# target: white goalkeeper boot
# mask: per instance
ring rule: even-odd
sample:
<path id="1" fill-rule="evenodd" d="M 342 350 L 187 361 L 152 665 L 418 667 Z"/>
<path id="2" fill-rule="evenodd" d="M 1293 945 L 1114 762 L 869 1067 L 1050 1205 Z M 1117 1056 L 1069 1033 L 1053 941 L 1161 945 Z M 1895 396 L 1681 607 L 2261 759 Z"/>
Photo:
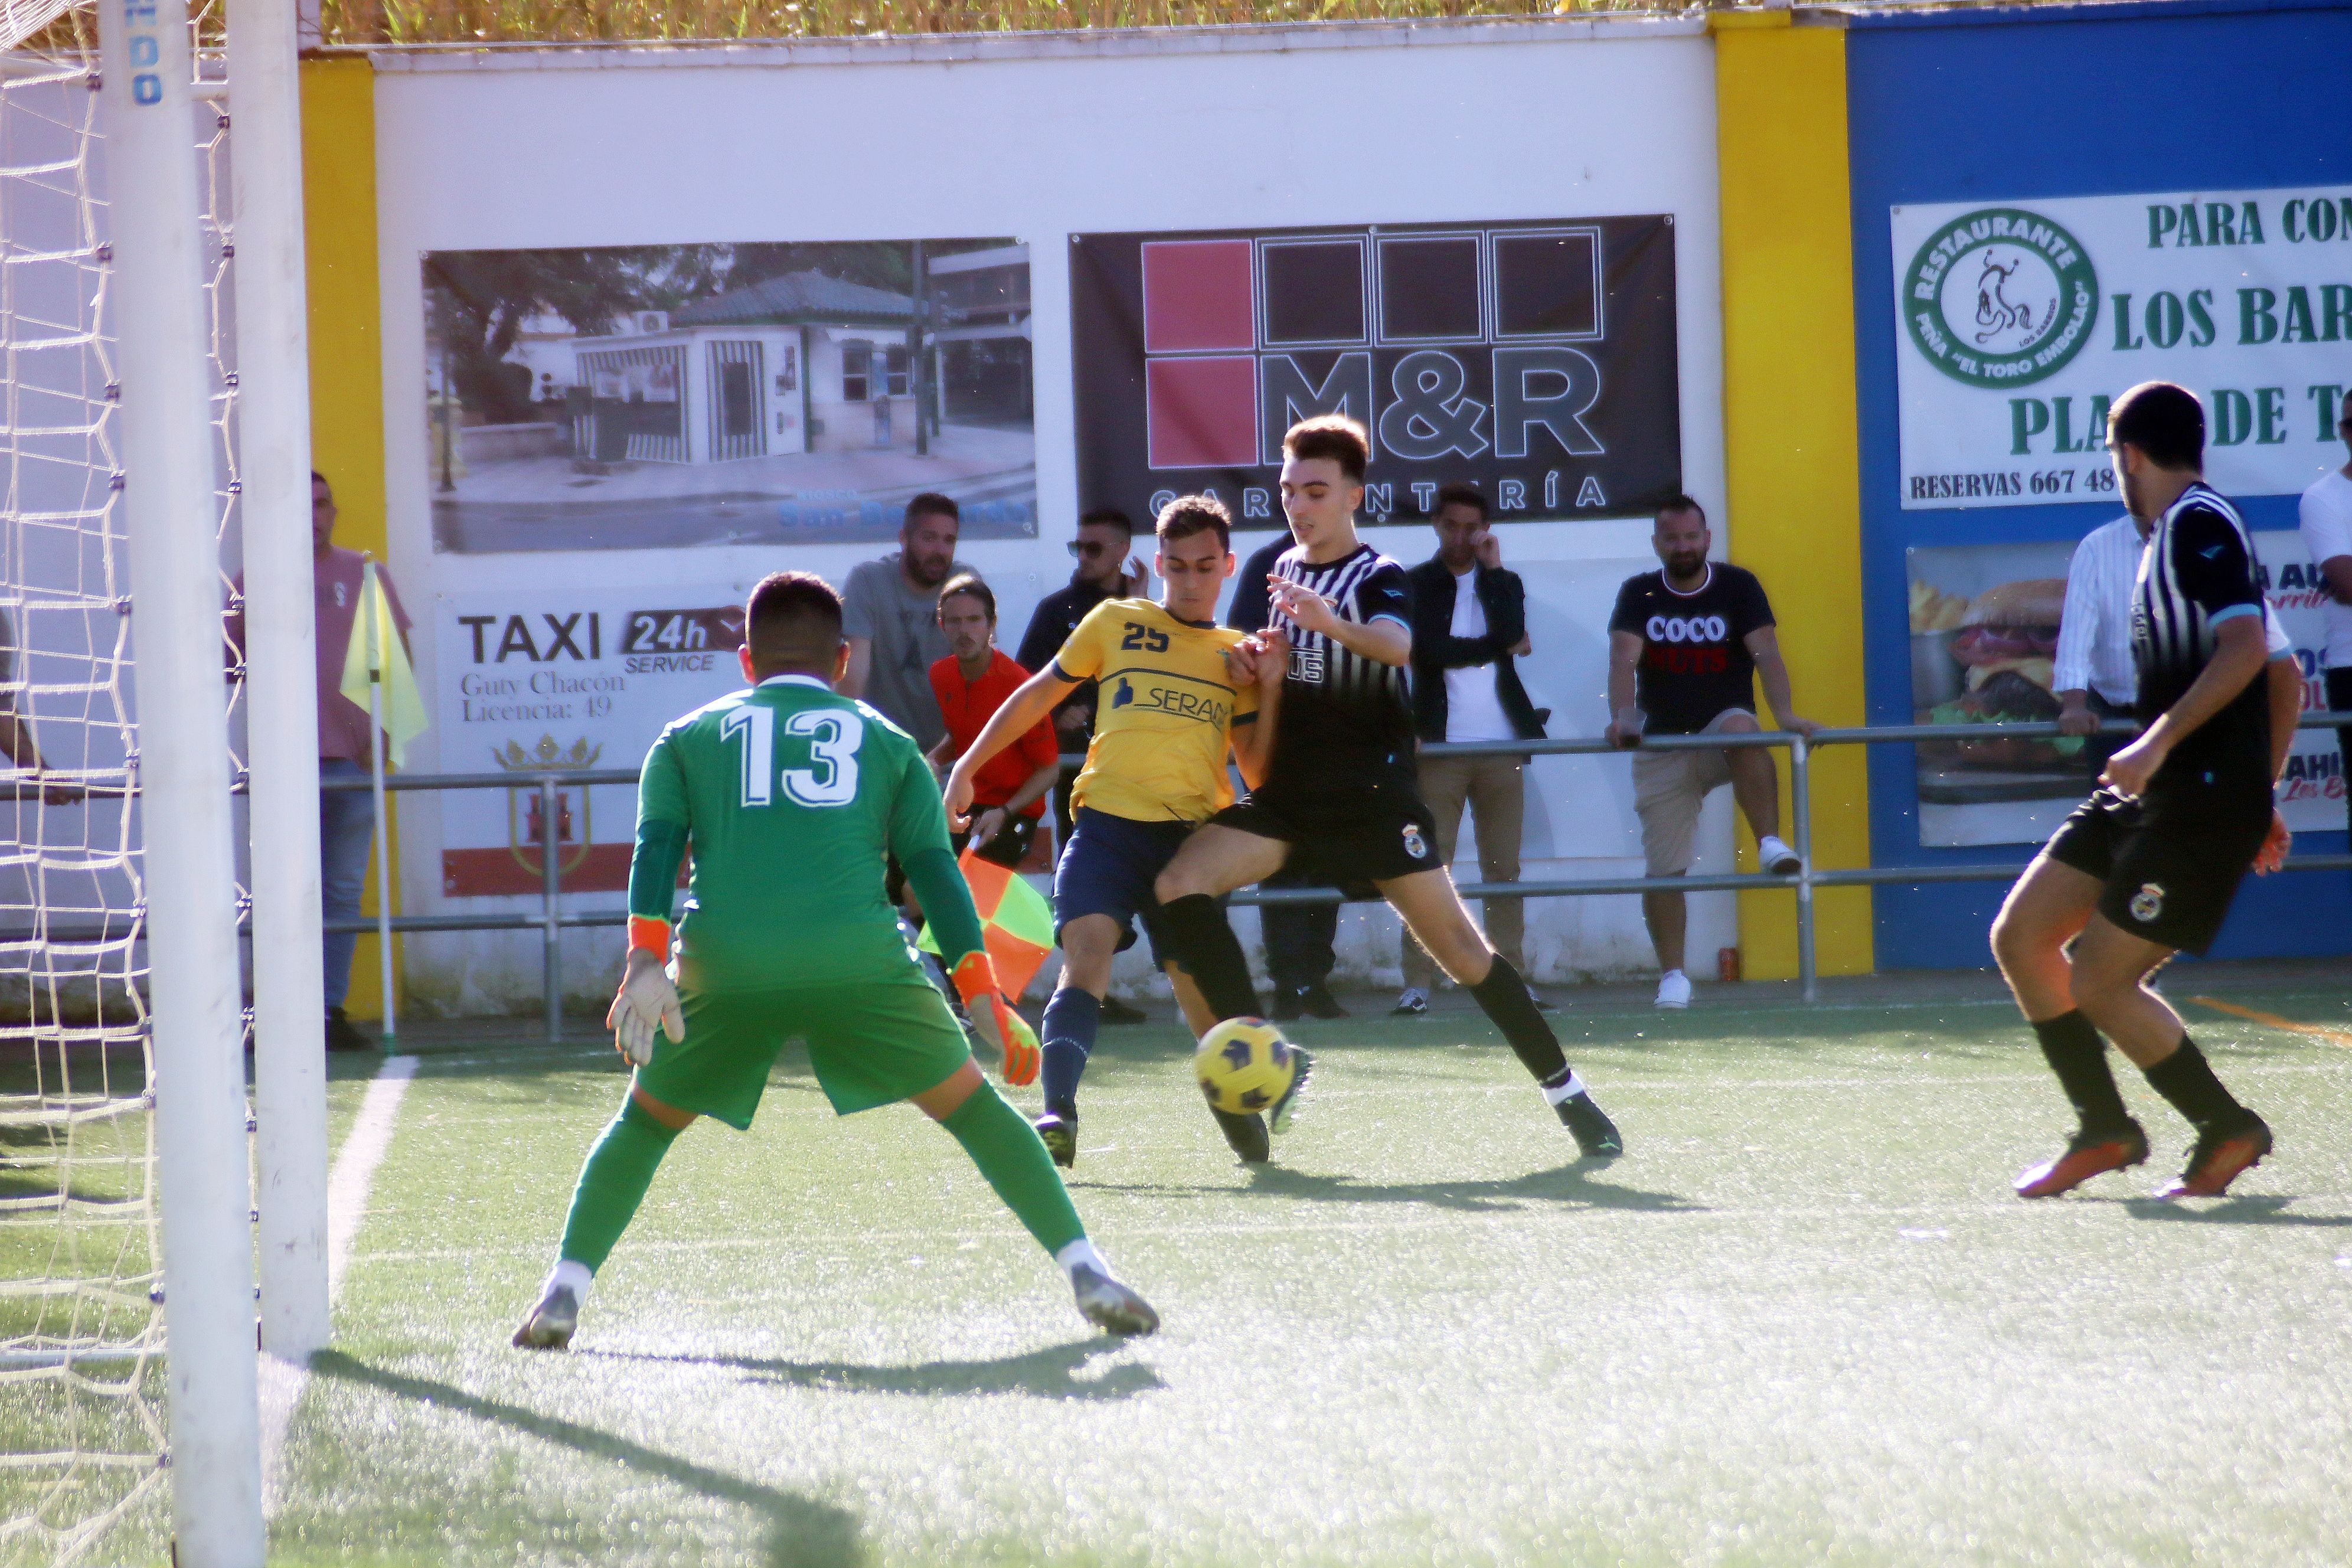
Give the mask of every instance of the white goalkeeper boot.
<path id="1" fill-rule="evenodd" d="M 510 1342 L 519 1348 L 566 1349 L 576 1329 L 581 1305 L 587 1290 L 588 1272 L 580 1263 L 568 1260 L 559 1263 L 544 1285 L 540 1299 Z"/>
<path id="2" fill-rule="evenodd" d="M 1091 1323 L 1113 1335 L 1142 1336 L 1153 1333 L 1159 1327 L 1159 1315 L 1140 1296 L 1112 1275 L 1107 1263 L 1088 1239 L 1082 1237 L 1065 1247 L 1055 1258 L 1069 1275 L 1078 1311 Z"/>

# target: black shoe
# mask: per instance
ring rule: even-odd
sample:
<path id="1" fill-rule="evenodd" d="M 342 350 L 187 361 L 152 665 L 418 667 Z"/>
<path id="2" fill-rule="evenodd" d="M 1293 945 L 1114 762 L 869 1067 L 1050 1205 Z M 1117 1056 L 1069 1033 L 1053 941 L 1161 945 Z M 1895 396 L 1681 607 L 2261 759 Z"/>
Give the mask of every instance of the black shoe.
<path id="1" fill-rule="evenodd" d="M 1132 1005 L 1115 996 L 1106 995 L 1099 1004 L 1097 1021 L 1101 1026 L 1127 1026 L 1142 1024 L 1149 1021 L 1149 1015 L 1143 1010 Z"/>
<path id="2" fill-rule="evenodd" d="M 1318 983 L 1299 988 L 1297 994 L 1297 1005 L 1305 1016 L 1325 1020 L 1340 1019 L 1349 1016 L 1349 1011 L 1332 995 L 1325 984 Z"/>
<path id="3" fill-rule="evenodd" d="M 1264 1163 L 1270 1159 L 1270 1140 L 1263 1116 L 1254 1113 L 1231 1113 L 1211 1107 L 1211 1112 L 1230 1145 L 1244 1163 Z"/>
<path id="4" fill-rule="evenodd" d="M 1033 1124 L 1055 1163 L 1061 1168 L 1074 1168 L 1077 1149 L 1077 1120 L 1074 1110 L 1066 1113 L 1048 1110 L 1037 1118 Z"/>
<path id="5" fill-rule="evenodd" d="M 1267 1114 L 1268 1134 L 1281 1134 L 1288 1131 L 1297 1100 L 1311 1075 L 1313 1060 L 1309 1053 L 1293 1045 L 1291 1049 L 1297 1066 L 1289 1086 L 1270 1109 Z"/>
<path id="6" fill-rule="evenodd" d="M 1560 1121 L 1574 1134 L 1583 1156 L 1589 1159 L 1613 1159 L 1622 1153 L 1622 1140 L 1614 1124 L 1587 1093 L 1580 1093 L 1559 1104 L 1556 1110 Z"/>
<path id="7" fill-rule="evenodd" d="M 350 1021 L 341 1006 L 331 1006 L 326 1009 L 324 1026 L 326 1047 L 330 1051 L 368 1051 L 376 1049 L 375 1043 L 360 1032 Z"/>

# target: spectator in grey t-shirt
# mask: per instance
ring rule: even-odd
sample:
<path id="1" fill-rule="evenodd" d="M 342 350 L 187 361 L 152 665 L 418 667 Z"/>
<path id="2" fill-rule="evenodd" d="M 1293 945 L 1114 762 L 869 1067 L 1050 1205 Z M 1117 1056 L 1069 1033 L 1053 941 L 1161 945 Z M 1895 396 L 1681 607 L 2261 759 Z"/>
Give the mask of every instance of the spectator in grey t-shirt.
<path id="1" fill-rule="evenodd" d="M 908 503 L 898 552 L 857 565 L 849 575 L 844 597 L 844 633 L 850 647 L 850 663 L 840 691 L 866 701 L 908 731 L 927 752 L 937 745 L 947 731 L 929 683 L 929 667 L 950 653 L 936 612 L 940 589 L 950 576 L 971 570 L 954 556 L 961 521 L 956 502 L 947 496 L 925 492 Z"/>

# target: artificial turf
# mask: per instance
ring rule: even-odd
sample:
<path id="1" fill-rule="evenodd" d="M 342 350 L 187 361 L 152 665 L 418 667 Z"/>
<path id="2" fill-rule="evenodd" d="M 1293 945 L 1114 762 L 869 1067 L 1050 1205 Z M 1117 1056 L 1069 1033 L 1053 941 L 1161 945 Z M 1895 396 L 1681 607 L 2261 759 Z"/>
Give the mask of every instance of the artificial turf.
<path id="1" fill-rule="evenodd" d="M 781 1064 L 752 1133 L 700 1125 L 681 1140 L 600 1281 L 570 1354 L 520 1352 L 506 1342 L 547 1266 L 576 1167 L 625 1081 L 609 1050 L 500 1047 L 426 1055 L 376 1181 L 338 1309 L 338 1335 L 295 1411 L 272 1531 L 272 1563 L 426 1564 L 2304 1563 L 2338 1559 L 2351 1536 L 2352 1017 L 2340 995 L 2241 995 L 2241 1003 L 2342 1031 L 2338 1039 L 2188 1008 L 2218 1069 L 2279 1131 L 2279 1152 L 2221 1202 L 2161 1205 L 2144 1196 L 2185 1154 L 2188 1130 L 2126 1071 L 2125 1090 L 2158 1143 L 2152 1164 L 2040 1205 L 2011 1197 L 2009 1178 L 2057 1146 L 2065 1108 L 2011 1011 L 1984 1003 L 1565 1013 L 1563 1042 L 1626 1134 L 1626 1159 L 1586 1168 L 1510 1055 L 1473 1013 L 1294 1026 L 1318 1073 L 1273 1170 L 1238 1170 L 1197 1102 L 1172 1025 L 1106 1031 L 1087 1082 L 1076 1200 L 1105 1252 L 1164 1314 L 1160 1336 L 1122 1344 L 1087 1331 L 1060 1280 L 947 1138 L 906 1107 L 836 1121 L 794 1051 Z M 134 1529 L 108 1561 L 156 1561 Z"/>

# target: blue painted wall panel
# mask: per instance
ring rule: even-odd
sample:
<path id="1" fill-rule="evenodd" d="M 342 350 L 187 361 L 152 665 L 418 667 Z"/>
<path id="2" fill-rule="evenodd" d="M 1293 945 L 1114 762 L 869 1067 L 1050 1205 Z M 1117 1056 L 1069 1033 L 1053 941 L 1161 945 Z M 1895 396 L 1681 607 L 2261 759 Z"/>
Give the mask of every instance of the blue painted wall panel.
<path id="1" fill-rule="evenodd" d="M 1927 26 L 1899 16 L 1855 21 L 1848 44 L 1864 532 L 1866 684 L 1873 722 L 1908 722 L 1911 713 L 1905 550 L 1916 545 L 2074 539 L 2116 513 L 2113 505 L 1906 512 L 1899 507 L 1895 313 L 1888 213 L 1897 204 L 2275 186 L 2352 180 L 2352 137 L 2344 133 L 2346 104 L 2352 101 L 2352 5 L 2286 8 L 2133 7 L 2125 18 L 1943 12 Z M 2352 876 L 2315 873 L 2248 881 L 2213 956 L 2307 955 L 2352 952 Z M 1881 889 L 1876 896 L 1877 960 L 1884 968 L 1979 966 L 1989 963 L 1984 936 L 2005 884 Z M 2029 851 L 1920 848 L 1910 748 L 1877 747 L 1871 770 L 1874 855 L 1881 865 L 1963 863 Z M 2294 527 L 2294 497 L 2262 497 L 2244 502 L 2255 530 Z M 2343 852 L 2345 833 L 2304 834 L 2297 843 L 2311 852 Z"/>

